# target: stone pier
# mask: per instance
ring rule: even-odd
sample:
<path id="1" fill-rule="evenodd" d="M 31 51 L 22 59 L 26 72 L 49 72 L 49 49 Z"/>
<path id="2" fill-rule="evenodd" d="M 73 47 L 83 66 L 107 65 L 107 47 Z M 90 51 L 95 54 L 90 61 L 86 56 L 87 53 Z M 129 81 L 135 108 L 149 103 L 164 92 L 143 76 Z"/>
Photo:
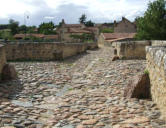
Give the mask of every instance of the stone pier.
<path id="1" fill-rule="evenodd" d="M 152 46 L 148 46 L 150 47 L 146 47 L 147 68 L 149 72 L 150 79 L 151 85 L 151 93 L 153 101 L 157 104 L 160 109 L 164 119 L 166 120 L 166 47 Z"/>
<path id="2" fill-rule="evenodd" d="M 3 68 L 6 63 L 6 58 L 5 51 L 5 47 L 4 46 L 0 44 L 0 82 L 2 77 L 2 72 Z"/>

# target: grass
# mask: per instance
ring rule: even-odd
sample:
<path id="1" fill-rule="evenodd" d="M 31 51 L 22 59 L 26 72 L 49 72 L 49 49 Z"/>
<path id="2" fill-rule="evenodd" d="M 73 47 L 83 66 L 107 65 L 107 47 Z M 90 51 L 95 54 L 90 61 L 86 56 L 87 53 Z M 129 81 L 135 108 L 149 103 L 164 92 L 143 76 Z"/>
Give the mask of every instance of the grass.
<path id="1" fill-rule="evenodd" d="M 73 89 L 74 88 L 69 88 L 68 91 L 72 91 Z"/>
<path id="2" fill-rule="evenodd" d="M 144 71 L 144 74 L 149 75 L 149 72 L 146 68 Z"/>
<path id="3" fill-rule="evenodd" d="M 124 56 L 120 59 L 125 60 L 126 60 L 126 57 Z"/>
<path id="4" fill-rule="evenodd" d="M 70 64 L 66 64 L 71 67 L 71 66 L 75 65 L 72 63 L 68 63 Z"/>
<path id="5" fill-rule="evenodd" d="M 100 62 L 104 62 L 104 59 L 100 58 L 99 60 Z"/>

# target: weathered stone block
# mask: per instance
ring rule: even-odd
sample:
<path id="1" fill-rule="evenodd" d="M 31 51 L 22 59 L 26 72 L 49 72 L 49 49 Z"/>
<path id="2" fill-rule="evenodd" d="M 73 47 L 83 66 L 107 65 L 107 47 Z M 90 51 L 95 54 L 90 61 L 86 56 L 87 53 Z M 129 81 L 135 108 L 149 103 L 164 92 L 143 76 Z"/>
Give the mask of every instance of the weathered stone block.
<path id="1" fill-rule="evenodd" d="M 119 56 L 114 56 L 112 60 L 113 61 L 119 60 L 120 59 Z"/>
<path id="2" fill-rule="evenodd" d="M 93 49 L 97 47 L 97 43 L 56 43 L 54 42 L 50 43 L 44 42 L 46 43 L 17 43 L 19 44 L 14 43 L 5 45 L 7 60 L 13 60 L 11 61 L 18 60 L 40 60 L 44 61 L 53 60 L 59 60 L 64 59 L 71 56 L 76 55 L 80 53 L 85 52 L 88 48 Z"/>
<path id="3" fill-rule="evenodd" d="M 132 59 L 145 59 L 146 57 L 146 52 L 145 48 L 146 46 L 150 46 L 151 44 L 151 42 L 149 41 L 124 41 L 120 42 L 116 42 L 116 46 L 114 43 L 114 45 L 117 51 L 117 55 L 121 58 Z"/>
<path id="4" fill-rule="evenodd" d="M 55 59 L 53 60 L 62 60 L 63 58 L 63 51 L 59 50 L 55 50 L 53 54 Z"/>
<path id="5" fill-rule="evenodd" d="M 165 119 L 166 121 L 166 47 L 162 47 L 165 45 L 163 44 L 165 43 L 161 41 L 157 44 L 157 41 L 155 41 L 155 44 L 152 41 L 152 45 L 155 45 L 155 46 L 146 47 L 146 54 L 147 64 L 147 68 L 149 72 L 150 81 L 151 85 L 151 89 L 152 99 L 157 105 L 160 108 L 163 119 Z M 163 46 L 157 46 L 160 44 L 162 44 Z"/>
<path id="6" fill-rule="evenodd" d="M 130 98 L 136 98 L 143 99 L 147 99 L 151 97 L 150 92 L 150 80 L 148 74 L 142 74 L 144 75 L 135 76 L 126 87 L 124 91 L 124 96 Z"/>
<path id="7" fill-rule="evenodd" d="M 114 55 L 117 55 L 117 49 L 114 49 Z"/>
<path id="8" fill-rule="evenodd" d="M 2 70 L 5 64 L 6 64 L 6 60 L 5 49 L 3 45 L 0 45 L 0 82 L 2 78 L 1 79 L 2 75 Z"/>
<path id="9" fill-rule="evenodd" d="M 17 78 L 17 73 L 14 66 L 15 65 L 7 64 L 3 67 L 2 74 L 2 80 L 6 80 L 4 81 L 8 80 L 12 80 Z"/>

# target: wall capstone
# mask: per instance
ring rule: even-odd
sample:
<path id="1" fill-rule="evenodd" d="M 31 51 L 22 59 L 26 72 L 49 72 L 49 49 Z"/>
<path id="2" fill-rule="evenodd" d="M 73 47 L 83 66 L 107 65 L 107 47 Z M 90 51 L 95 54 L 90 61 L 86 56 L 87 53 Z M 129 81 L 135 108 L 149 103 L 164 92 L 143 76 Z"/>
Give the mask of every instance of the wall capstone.
<path id="1" fill-rule="evenodd" d="M 6 45 L 5 44 L 7 60 L 13 61 L 22 60 L 40 60 L 44 61 L 55 60 L 61 60 L 84 52 L 88 49 L 94 49 L 98 47 L 97 44 L 98 43 L 54 43 L 56 42 L 50 43 L 45 42 L 41 43 L 10 43 Z"/>
<path id="2" fill-rule="evenodd" d="M 166 120 L 166 47 L 153 46 L 149 46 L 147 47 L 146 48 L 146 54 L 147 64 L 147 68 L 149 72 L 150 81 L 151 85 L 151 93 L 153 101 L 157 104 L 160 109 L 162 114 L 162 118 Z"/>
<path id="3" fill-rule="evenodd" d="M 0 82 L 2 78 L 2 72 L 4 65 L 5 67 L 6 61 L 5 48 L 4 46 L 0 44 Z"/>

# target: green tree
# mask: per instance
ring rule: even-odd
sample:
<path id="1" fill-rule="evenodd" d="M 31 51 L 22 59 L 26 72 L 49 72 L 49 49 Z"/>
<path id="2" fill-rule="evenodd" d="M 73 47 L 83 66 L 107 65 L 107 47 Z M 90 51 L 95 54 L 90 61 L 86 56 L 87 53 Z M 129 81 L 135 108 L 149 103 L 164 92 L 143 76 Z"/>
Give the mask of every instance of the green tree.
<path id="1" fill-rule="evenodd" d="M 101 30 L 101 33 L 113 33 L 115 31 L 113 29 L 109 28 L 105 28 Z"/>
<path id="2" fill-rule="evenodd" d="M 4 31 L 0 31 L 0 38 L 6 40 L 12 40 L 13 39 L 13 35 L 12 37 L 11 32 L 3 30 Z"/>
<path id="3" fill-rule="evenodd" d="M 43 23 L 39 25 L 38 33 L 39 31 L 39 33 L 48 35 L 51 34 L 56 34 L 56 32 L 54 30 L 55 26 L 53 22 L 48 22 L 50 23 Z"/>
<path id="4" fill-rule="evenodd" d="M 83 24 L 85 24 L 87 18 L 85 14 L 81 14 L 83 15 L 79 18 L 79 22 Z"/>
<path id="5" fill-rule="evenodd" d="M 23 25 L 19 26 L 19 33 L 26 33 L 27 27 L 26 25 Z"/>
<path id="6" fill-rule="evenodd" d="M 137 33 L 136 37 L 137 39 L 156 40 L 162 40 L 166 39 L 166 1 L 164 0 L 157 0 L 153 2 L 151 2 L 149 3 L 148 8 L 143 17 L 140 17 L 136 19 L 137 27 Z"/>
<path id="7" fill-rule="evenodd" d="M 92 41 L 94 40 L 94 35 L 92 34 L 88 34 L 85 33 L 80 35 L 75 34 L 77 35 L 73 34 L 69 36 L 72 37 L 74 39 L 79 39 L 81 42 Z"/>
<path id="8" fill-rule="evenodd" d="M 90 27 L 94 27 L 94 23 L 90 20 L 86 22 L 85 21 L 85 26 Z"/>
<path id="9" fill-rule="evenodd" d="M 27 33 L 37 33 L 37 30 L 36 32 L 37 28 L 36 26 L 28 26 L 27 29 Z"/>
<path id="10" fill-rule="evenodd" d="M 12 19 L 10 19 L 9 22 L 9 29 L 11 29 L 12 36 L 13 35 L 14 35 L 19 32 L 19 22 L 15 21 Z"/>

